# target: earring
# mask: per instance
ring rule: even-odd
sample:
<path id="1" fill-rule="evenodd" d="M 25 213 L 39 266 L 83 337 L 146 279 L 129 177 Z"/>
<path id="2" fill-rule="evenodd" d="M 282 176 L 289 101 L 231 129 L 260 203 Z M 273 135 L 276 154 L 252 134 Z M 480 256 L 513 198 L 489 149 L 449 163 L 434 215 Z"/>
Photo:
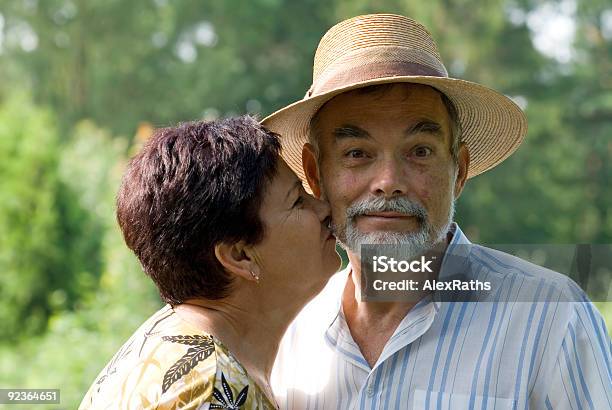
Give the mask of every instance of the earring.
<path id="1" fill-rule="evenodd" d="M 257 283 L 259 283 L 259 276 L 257 275 L 251 270 L 250 273 Z"/>

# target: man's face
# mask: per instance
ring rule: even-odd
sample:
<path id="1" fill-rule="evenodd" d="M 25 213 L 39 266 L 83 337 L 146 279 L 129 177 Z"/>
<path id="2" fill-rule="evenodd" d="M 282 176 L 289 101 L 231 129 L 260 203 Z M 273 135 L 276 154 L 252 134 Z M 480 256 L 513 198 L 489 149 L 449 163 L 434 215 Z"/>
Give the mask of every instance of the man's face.
<path id="1" fill-rule="evenodd" d="M 457 166 L 451 154 L 451 127 L 449 115 L 439 93 L 430 87 L 411 84 L 397 84 L 382 92 L 351 92 L 335 97 L 320 110 L 316 127 L 320 156 L 317 176 L 305 165 L 313 189 L 330 202 L 336 235 L 341 243 L 353 253 L 359 254 L 362 243 L 381 243 L 404 244 L 414 256 L 425 251 L 443 239 L 452 220 L 454 199 L 462 189 L 467 171 L 467 150 L 462 146 Z"/>

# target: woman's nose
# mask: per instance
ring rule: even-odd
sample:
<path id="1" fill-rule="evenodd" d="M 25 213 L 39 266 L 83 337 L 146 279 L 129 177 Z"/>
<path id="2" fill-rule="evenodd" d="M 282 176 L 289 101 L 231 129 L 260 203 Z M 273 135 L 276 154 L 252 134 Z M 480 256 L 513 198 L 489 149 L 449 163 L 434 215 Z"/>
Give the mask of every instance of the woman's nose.
<path id="1" fill-rule="evenodd" d="M 331 209 L 327 201 L 322 200 L 312 197 L 313 205 L 316 213 L 320 221 L 323 222 L 330 218 L 331 214 Z"/>

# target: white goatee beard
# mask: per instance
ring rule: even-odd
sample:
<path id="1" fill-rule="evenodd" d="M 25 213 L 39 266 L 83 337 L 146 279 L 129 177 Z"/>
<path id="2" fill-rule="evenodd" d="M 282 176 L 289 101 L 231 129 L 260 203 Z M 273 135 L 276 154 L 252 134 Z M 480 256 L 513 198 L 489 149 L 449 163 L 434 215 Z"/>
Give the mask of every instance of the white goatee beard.
<path id="1" fill-rule="evenodd" d="M 406 260 L 414 258 L 425 253 L 443 240 L 450 228 L 453 220 L 455 208 L 454 200 L 451 200 L 446 218 L 443 224 L 437 228 L 429 223 L 429 217 L 423 206 L 404 197 L 397 197 L 389 200 L 379 197 L 371 197 L 352 204 L 346 211 L 346 225 L 342 226 L 333 225 L 333 231 L 342 246 L 359 257 L 361 256 L 361 245 L 371 244 L 378 245 L 401 245 L 401 254 Z M 368 212 L 381 212 L 383 211 L 397 212 L 416 217 L 419 222 L 419 229 L 415 232 L 407 232 L 383 231 L 367 233 L 360 232 L 355 223 L 355 218 Z"/>

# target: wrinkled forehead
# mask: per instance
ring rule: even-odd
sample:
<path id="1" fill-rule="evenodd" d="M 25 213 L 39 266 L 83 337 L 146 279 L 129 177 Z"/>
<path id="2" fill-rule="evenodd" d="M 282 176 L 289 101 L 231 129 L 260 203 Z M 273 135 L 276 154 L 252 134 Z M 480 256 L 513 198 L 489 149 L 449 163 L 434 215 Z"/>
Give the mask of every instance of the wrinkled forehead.
<path id="1" fill-rule="evenodd" d="M 439 123 L 444 128 L 449 127 L 450 113 L 442 93 L 432 87 L 420 84 L 402 83 L 390 83 L 371 86 L 362 88 L 338 95 L 322 106 L 311 121 L 311 142 L 321 142 L 321 138 L 332 138 L 330 133 L 334 127 L 344 126 L 349 124 L 363 126 L 367 128 L 390 127 L 405 127 L 404 121 L 428 120 Z"/>

